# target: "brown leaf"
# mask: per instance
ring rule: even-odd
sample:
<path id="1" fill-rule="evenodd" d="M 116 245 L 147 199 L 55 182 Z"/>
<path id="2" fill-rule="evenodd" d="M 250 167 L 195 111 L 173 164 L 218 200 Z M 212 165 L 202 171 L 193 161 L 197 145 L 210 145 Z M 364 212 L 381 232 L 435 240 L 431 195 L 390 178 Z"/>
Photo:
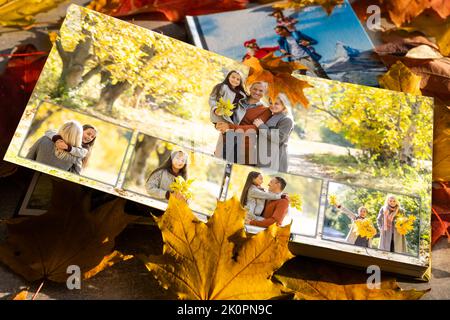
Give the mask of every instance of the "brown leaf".
<path id="1" fill-rule="evenodd" d="M 389 69 L 387 73 L 383 75 L 379 78 L 379 82 L 381 87 L 387 89 L 414 94 L 421 95 L 420 86 L 421 77 L 416 75 L 412 72 L 402 63 L 398 61 Z"/>
<path id="2" fill-rule="evenodd" d="M 440 104 L 436 104 L 434 110 L 434 131 L 435 131 L 433 143 L 433 181 L 450 181 L 450 151 L 449 147 L 450 141 L 450 110 L 446 107 Z"/>
<path id="3" fill-rule="evenodd" d="M 400 26 L 411 21 L 422 13 L 427 9 L 431 9 L 435 11 L 443 19 L 447 18 L 450 14 L 450 2 L 446 0 L 397 0 L 393 1 L 389 0 L 380 0 L 381 3 L 385 5 L 391 19 L 397 26 Z"/>
<path id="4" fill-rule="evenodd" d="M 401 290 L 394 278 L 381 278 L 380 289 L 369 289 L 366 283 L 368 276 L 364 271 L 360 271 L 331 264 L 318 260 L 303 258 L 297 258 L 284 265 L 275 276 L 287 289 L 294 291 L 295 295 L 294 298 L 300 300 L 378 300 L 382 299 L 395 300 L 416 300 L 423 296 L 428 290 L 421 291 L 411 290 Z M 292 267 L 294 263 L 299 265 Z"/>
<path id="5" fill-rule="evenodd" d="M 307 68 L 296 62 L 284 62 L 281 57 L 276 57 L 272 52 L 262 59 L 258 59 L 254 57 L 245 60 L 243 63 L 251 68 L 247 80 L 247 85 L 257 81 L 263 81 L 268 83 L 269 87 L 268 97 L 274 101 L 277 95 L 281 92 L 286 94 L 293 106 L 300 103 L 306 108 L 308 105 L 308 101 L 302 90 L 312 86 L 307 82 L 296 78 L 291 75 L 295 70 L 304 70 Z"/>
<path id="6" fill-rule="evenodd" d="M 71 265 L 78 265 L 85 277 L 95 274 L 108 265 L 112 258 L 121 257 L 117 254 L 110 255 L 114 244 L 114 239 L 135 217 L 128 216 L 123 212 L 124 200 L 120 199 L 107 203 L 93 211 L 89 210 L 90 196 L 78 185 L 62 181 L 55 181 L 53 187 L 52 204 L 48 212 L 40 216 L 35 216 L 24 219 L 17 223 L 7 224 L 8 236 L 5 242 L 0 245 L 0 260 L 14 271 L 29 281 L 44 279 L 60 282 L 65 282 L 67 278 L 67 267 Z"/>

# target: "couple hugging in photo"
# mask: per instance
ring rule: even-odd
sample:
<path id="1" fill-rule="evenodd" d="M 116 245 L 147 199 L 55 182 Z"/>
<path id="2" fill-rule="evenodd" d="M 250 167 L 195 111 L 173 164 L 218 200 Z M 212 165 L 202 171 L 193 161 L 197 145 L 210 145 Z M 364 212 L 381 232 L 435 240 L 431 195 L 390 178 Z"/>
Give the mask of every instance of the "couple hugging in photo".
<path id="1" fill-rule="evenodd" d="M 262 167 L 269 167 L 275 171 L 287 172 L 288 166 L 288 141 L 294 127 L 294 122 L 290 110 L 290 103 L 285 93 L 279 93 L 274 102 L 270 100 L 270 106 L 266 107 L 261 101 L 268 91 L 267 82 L 255 82 L 250 85 L 247 92 L 244 86 L 244 76 L 238 71 L 232 70 L 227 75 L 224 81 L 216 85 L 211 92 L 209 100 L 210 108 L 210 119 L 220 133 L 215 152 L 216 156 L 231 162 Z M 230 115 L 223 113 L 220 107 L 224 102 L 231 103 L 233 108 Z"/>
<path id="2" fill-rule="evenodd" d="M 97 136 L 97 129 L 93 126 L 88 124 L 82 125 L 78 122 L 73 120 L 65 123 L 57 130 L 49 130 L 31 146 L 27 153 L 26 158 L 73 173 L 80 174 L 87 165 Z"/>
<path id="3" fill-rule="evenodd" d="M 280 177 L 273 177 L 268 184 L 268 192 L 262 187 L 263 177 L 259 172 L 253 171 L 248 174 L 240 199 L 241 204 L 247 211 L 247 215 L 246 222 L 251 225 L 262 227 L 267 227 L 275 223 L 279 226 L 285 225 L 286 223 L 285 219 L 288 214 L 289 206 L 289 198 L 283 191 L 286 186 L 286 181 Z"/>
<path id="4" fill-rule="evenodd" d="M 396 218 L 400 213 L 404 213 L 404 210 L 401 206 L 397 198 L 393 195 L 388 195 L 383 206 L 379 210 L 377 218 L 377 225 L 379 230 L 380 238 L 378 249 L 386 251 L 401 253 L 407 253 L 407 246 L 406 237 L 398 232 L 395 226 Z M 346 238 L 346 242 L 359 246 L 366 247 L 371 247 L 371 240 L 357 235 L 353 232 L 354 226 L 354 221 L 368 218 L 368 211 L 366 207 L 362 206 L 359 207 L 356 214 L 341 204 L 336 204 L 335 207 L 350 218 L 352 222 L 349 232 Z"/>

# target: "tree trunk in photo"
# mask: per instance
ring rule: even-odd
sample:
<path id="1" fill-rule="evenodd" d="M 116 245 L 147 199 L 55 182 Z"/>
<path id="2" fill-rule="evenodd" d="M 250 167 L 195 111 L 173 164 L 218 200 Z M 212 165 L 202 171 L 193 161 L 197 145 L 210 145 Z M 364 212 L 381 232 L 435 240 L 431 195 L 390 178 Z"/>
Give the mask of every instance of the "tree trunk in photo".
<path id="1" fill-rule="evenodd" d="M 72 89 L 76 87 L 82 83 L 83 79 L 83 75 L 85 71 L 85 65 L 88 60 L 93 58 L 93 54 L 90 54 L 90 50 L 92 43 L 91 37 L 87 34 L 86 38 L 80 41 L 72 52 L 66 51 L 64 49 L 59 38 L 56 42 L 56 47 L 59 54 L 63 63 L 62 70 L 59 82 L 57 95 L 59 96 L 68 89 Z"/>
<path id="2" fill-rule="evenodd" d="M 148 164 L 148 160 L 151 152 L 155 149 L 158 140 L 156 138 L 148 136 L 144 136 L 143 140 L 136 143 L 134 160 L 131 166 L 130 171 L 130 177 L 131 181 L 130 181 L 132 185 L 140 186 L 144 185 L 147 179 L 146 174 Z"/>
<path id="3" fill-rule="evenodd" d="M 408 103 L 411 107 L 411 111 L 410 118 L 411 123 L 402 142 L 400 154 L 400 162 L 409 165 L 413 165 L 414 155 L 414 145 L 413 141 L 417 129 L 416 124 L 414 119 L 419 113 L 420 102 L 416 102 Z"/>
<path id="4" fill-rule="evenodd" d="M 144 87 L 139 85 L 137 86 L 136 86 L 134 90 L 134 94 L 136 101 L 134 105 L 134 108 L 138 108 L 141 102 L 141 101 L 144 96 Z"/>
<path id="5" fill-rule="evenodd" d="M 41 118 L 37 119 L 35 119 L 30 127 L 29 131 L 27 135 L 28 137 L 34 135 L 34 134 L 42 125 L 42 124 L 46 122 L 49 117 L 58 112 L 62 110 L 60 107 L 56 107 L 56 108 L 46 110 L 46 114 Z M 60 128 L 44 128 L 47 130 L 53 129 L 57 130 Z"/>
<path id="6" fill-rule="evenodd" d="M 100 109 L 104 109 L 107 113 L 111 113 L 113 109 L 114 102 L 118 99 L 121 94 L 131 87 L 130 83 L 127 81 L 122 81 L 115 84 L 108 83 L 101 91 L 100 98 L 98 102 L 96 107 Z"/>

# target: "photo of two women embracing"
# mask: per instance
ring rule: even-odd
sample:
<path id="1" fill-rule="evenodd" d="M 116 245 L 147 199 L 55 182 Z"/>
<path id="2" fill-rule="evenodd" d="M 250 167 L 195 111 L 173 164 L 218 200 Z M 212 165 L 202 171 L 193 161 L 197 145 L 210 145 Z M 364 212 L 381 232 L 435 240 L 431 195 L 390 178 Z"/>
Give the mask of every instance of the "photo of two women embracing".
<path id="1" fill-rule="evenodd" d="M 288 141 L 294 127 L 294 122 L 290 110 L 291 106 L 288 97 L 283 93 L 279 93 L 274 101 L 269 101 L 270 107 L 265 106 L 262 101 L 268 91 L 268 86 L 266 82 L 253 82 L 248 88 L 248 94 L 244 85 L 244 76 L 238 71 L 232 70 L 227 75 L 224 81 L 216 85 L 211 92 L 209 100 L 210 108 L 210 119 L 220 133 L 215 152 L 216 156 L 225 159 L 229 162 L 270 168 L 276 171 L 288 172 Z M 233 108 L 231 114 L 222 112 L 219 105 L 224 103 L 231 103 Z"/>

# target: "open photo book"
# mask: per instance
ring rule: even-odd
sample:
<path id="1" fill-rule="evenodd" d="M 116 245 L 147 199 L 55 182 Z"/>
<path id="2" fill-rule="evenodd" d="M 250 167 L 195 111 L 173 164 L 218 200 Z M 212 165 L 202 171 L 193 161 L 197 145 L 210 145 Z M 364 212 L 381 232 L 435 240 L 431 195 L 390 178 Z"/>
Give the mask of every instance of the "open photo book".
<path id="1" fill-rule="evenodd" d="M 54 176 L 165 211 L 170 196 L 183 199 L 202 221 L 213 214 L 217 202 L 236 197 L 247 211 L 246 228 L 249 233 L 257 233 L 272 224 L 292 226 L 290 248 L 293 253 L 366 268 L 370 265 L 379 265 L 382 270 L 414 277 L 423 277 L 430 264 L 429 238 L 430 234 L 432 138 L 433 128 L 433 99 L 311 76 L 295 71 L 291 77 L 304 84 L 301 89 L 308 105 L 292 101 L 292 92 L 278 92 L 270 98 L 273 84 L 258 80 L 249 82 L 250 67 L 237 61 L 72 4 L 5 156 L 6 160 L 46 174 L 35 178 L 22 209 L 37 213 L 48 205 L 42 196 L 51 184 L 45 177 Z"/>

